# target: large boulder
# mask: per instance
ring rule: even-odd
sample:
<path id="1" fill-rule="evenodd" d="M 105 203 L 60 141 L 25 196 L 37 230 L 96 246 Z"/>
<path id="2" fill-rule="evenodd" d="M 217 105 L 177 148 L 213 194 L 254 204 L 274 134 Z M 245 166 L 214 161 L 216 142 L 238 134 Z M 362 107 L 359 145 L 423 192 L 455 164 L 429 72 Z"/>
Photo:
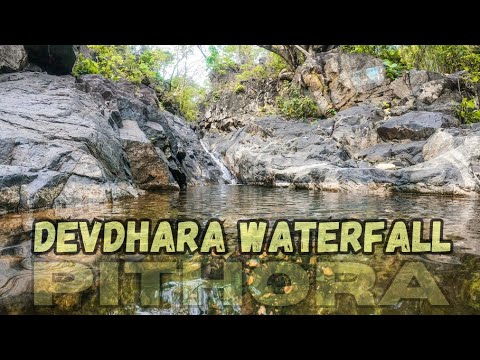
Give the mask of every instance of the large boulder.
<path id="1" fill-rule="evenodd" d="M 351 54 L 339 51 L 333 51 L 326 54 L 324 60 L 324 74 L 327 84 L 331 101 L 336 109 L 345 109 L 368 99 L 371 100 L 376 97 L 381 97 L 388 90 L 387 86 L 390 81 L 386 76 L 384 64 L 381 60 L 366 54 Z"/>
<path id="2" fill-rule="evenodd" d="M 422 85 L 431 81 L 443 79 L 445 77 L 438 73 L 427 71 L 414 69 L 407 72 L 402 76 L 396 79 L 390 84 L 390 88 L 392 89 L 395 96 L 400 99 L 410 96 L 417 91 Z"/>
<path id="3" fill-rule="evenodd" d="M 402 76 L 393 81 L 389 86 L 392 90 L 395 98 L 392 102 L 393 107 L 390 111 L 392 115 L 402 115 L 410 111 L 425 111 L 442 112 L 450 115 L 454 115 L 456 106 L 462 101 L 463 97 L 472 97 L 474 95 L 466 84 L 465 80 L 462 73 L 458 73 L 446 76 L 438 73 L 421 70 L 410 70 Z"/>
<path id="4" fill-rule="evenodd" d="M 149 190 L 172 189 L 179 189 L 179 186 L 169 171 L 167 163 L 157 153 L 152 143 L 140 129 L 136 121 L 128 120 L 123 120 L 123 126 L 119 130 L 120 139 L 121 139 L 134 181 L 142 189 Z"/>
<path id="5" fill-rule="evenodd" d="M 378 134 L 382 140 L 402 140 L 406 139 L 413 140 L 419 140 L 426 139 L 432 135 L 437 129 L 450 127 L 459 125 L 459 120 L 451 116 L 437 112 L 414 111 L 405 114 L 401 116 L 392 118 L 381 125 L 377 130 Z"/>
<path id="6" fill-rule="evenodd" d="M 425 145 L 423 152 L 426 161 L 399 171 L 396 188 L 402 191 L 459 195 L 477 194 L 480 190 L 480 133 L 456 129 L 440 129 L 431 137 Z"/>
<path id="7" fill-rule="evenodd" d="M 27 62 L 27 55 L 23 45 L 0 45 L 0 73 L 4 73 L 13 72 L 19 71 L 23 69 Z"/>
<path id="8" fill-rule="evenodd" d="M 413 165 L 423 161 L 423 148 L 425 144 L 425 141 L 407 141 L 409 142 L 397 143 L 381 143 L 360 151 L 355 154 L 355 159 L 366 161 L 373 164 L 391 163 L 397 167 L 405 167 Z"/>
<path id="9" fill-rule="evenodd" d="M 75 89 L 74 79 L 70 77 L 58 77 L 37 73 L 14 73 L 0 76 L 0 128 L 0 190 L 3 194 L 0 204 L 0 211 L 5 211 L 46 207 L 57 205 L 107 201 L 117 197 L 136 195 L 138 192 L 130 181 L 122 147 L 115 130 L 102 114 L 90 96 Z M 18 190 L 16 194 L 12 190 Z"/>
<path id="10" fill-rule="evenodd" d="M 334 122 L 333 131 L 331 134 L 332 138 L 339 142 L 346 151 L 351 155 L 361 150 L 377 144 L 378 140 L 376 129 L 376 127 L 383 118 L 380 110 L 372 106 L 358 106 L 342 111 L 335 115 L 332 119 Z"/>

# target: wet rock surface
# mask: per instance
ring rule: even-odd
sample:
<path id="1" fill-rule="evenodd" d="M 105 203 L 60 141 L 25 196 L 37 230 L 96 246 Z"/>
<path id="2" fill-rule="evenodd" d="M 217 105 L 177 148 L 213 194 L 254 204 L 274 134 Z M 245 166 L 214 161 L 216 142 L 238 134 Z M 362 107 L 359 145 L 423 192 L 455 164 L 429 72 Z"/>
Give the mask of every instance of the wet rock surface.
<path id="1" fill-rule="evenodd" d="M 72 76 L 56 76 L 35 72 L 0 74 L 0 212 L 19 211 L 27 209 L 110 201 L 119 197 L 137 196 L 142 189 L 151 190 L 178 189 L 189 185 L 211 183 L 223 183 L 221 171 L 202 146 L 195 132 L 185 120 L 159 110 L 155 93 L 148 87 L 114 84 L 100 76 L 86 76 L 76 81 Z"/>

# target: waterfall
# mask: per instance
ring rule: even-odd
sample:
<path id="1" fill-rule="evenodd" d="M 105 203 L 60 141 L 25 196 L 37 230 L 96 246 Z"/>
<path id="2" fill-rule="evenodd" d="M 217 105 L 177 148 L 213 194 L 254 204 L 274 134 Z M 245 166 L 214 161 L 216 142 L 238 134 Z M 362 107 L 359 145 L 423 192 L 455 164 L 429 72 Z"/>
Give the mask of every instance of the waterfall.
<path id="1" fill-rule="evenodd" d="M 232 173 L 230 171 L 213 153 L 209 151 L 203 140 L 199 140 L 202 146 L 205 151 L 212 159 L 216 165 L 220 168 L 222 175 L 223 180 L 230 184 L 236 184 L 236 180 Z"/>

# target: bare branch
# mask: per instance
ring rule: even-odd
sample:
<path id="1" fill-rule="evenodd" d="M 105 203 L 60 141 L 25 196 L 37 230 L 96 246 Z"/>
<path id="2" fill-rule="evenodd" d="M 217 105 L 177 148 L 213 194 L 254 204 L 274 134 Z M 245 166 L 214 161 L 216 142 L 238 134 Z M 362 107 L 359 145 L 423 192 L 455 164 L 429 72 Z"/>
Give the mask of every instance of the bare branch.
<path id="1" fill-rule="evenodd" d="M 276 54 L 284 59 L 291 68 L 293 70 L 294 70 L 303 63 L 304 60 L 313 56 L 317 53 L 328 51 L 338 47 L 338 45 L 257 45 L 267 50 Z"/>
<path id="2" fill-rule="evenodd" d="M 197 45 L 197 47 L 202 55 L 203 55 L 204 58 L 207 59 L 207 56 L 204 52 L 201 45 Z"/>
<path id="3" fill-rule="evenodd" d="M 306 50 L 299 45 L 294 45 L 295 49 L 297 49 L 298 50 L 308 58 L 312 57 L 311 56 L 311 54 Z M 307 47 L 308 49 L 308 44 Z"/>

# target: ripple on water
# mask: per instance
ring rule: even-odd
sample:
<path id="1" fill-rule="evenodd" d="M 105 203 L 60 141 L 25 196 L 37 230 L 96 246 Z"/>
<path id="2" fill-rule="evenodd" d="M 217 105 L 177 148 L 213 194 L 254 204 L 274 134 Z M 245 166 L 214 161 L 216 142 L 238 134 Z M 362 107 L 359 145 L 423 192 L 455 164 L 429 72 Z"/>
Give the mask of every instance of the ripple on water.
<path id="1" fill-rule="evenodd" d="M 0 312 L 28 312 L 29 306 L 14 307 L 15 299 L 25 299 L 23 303 L 31 302 L 32 282 L 30 235 L 32 223 L 35 218 L 66 219 L 146 218 L 159 219 L 173 218 L 182 219 L 197 219 L 204 223 L 210 218 L 218 218 L 225 222 L 227 237 L 232 238 L 236 231 L 236 221 L 241 219 L 262 218 L 272 222 L 277 219 L 311 219 L 348 218 L 371 219 L 380 218 L 390 220 L 398 218 L 441 218 L 445 220 L 444 236 L 454 242 L 454 253 L 450 255 L 427 255 L 416 258 L 437 270 L 436 276 L 446 293 L 456 298 L 457 304 L 445 312 L 466 313 L 473 311 L 471 294 L 472 285 L 467 281 L 478 283 L 478 279 L 470 275 L 480 273 L 480 229 L 477 218 L 480 213 L 480 201 L 473 199 L 403 194 L 381 195 L 369 195 L 340 193 L 246 186 L 205 186 L 188 189 L 184 192 L 169 192 L 150 194 L 137 198 L 105 204 L 53 209 L 0 216 Z M 344 261 L 351 259 L 368 263 L 379 272 L 379 284 L 391 282 L 391 274 L 398 270 L 399 264 L 406 258 L 401 256 L 387 257 L 381 253 L 373 256 L 337 256 Z M 147 310 L 154 313 L 174 313 L 179 291 L 175 282 L 169 282 L 162 294 L 164 301 L 173 305 L 166 309 Z M 294 313 L 318 313 L 310 304 L 303 304 L 290 311 Z M 223 313 L 215 294 L 211 294 L 216 311 Z M 208 309 L 189 309 L 189 313 L 207 313 Z M 427 312 L 423 307 L 416 307 L 412 312 Z M 347 308 L 341 309 L 346 312 L 351 311 Z M 59 259 L 53 256 L 46 259 Z M 233 313 L 240 312 L 238 308 Z M 403 311 L 408 313 L 410 308 Z"/>

